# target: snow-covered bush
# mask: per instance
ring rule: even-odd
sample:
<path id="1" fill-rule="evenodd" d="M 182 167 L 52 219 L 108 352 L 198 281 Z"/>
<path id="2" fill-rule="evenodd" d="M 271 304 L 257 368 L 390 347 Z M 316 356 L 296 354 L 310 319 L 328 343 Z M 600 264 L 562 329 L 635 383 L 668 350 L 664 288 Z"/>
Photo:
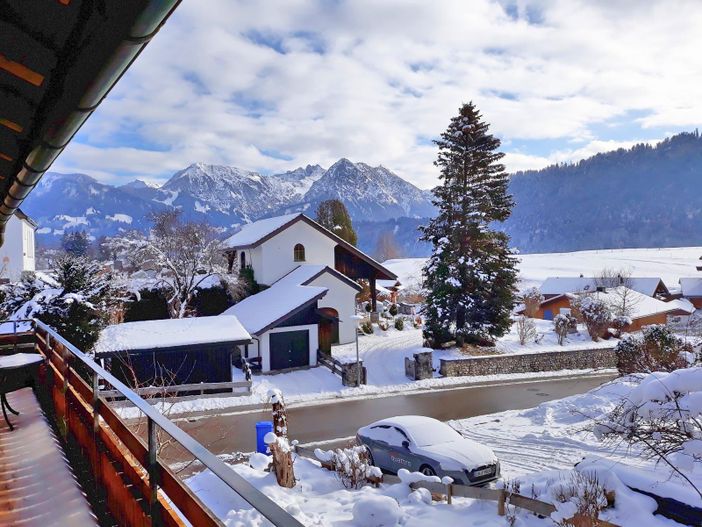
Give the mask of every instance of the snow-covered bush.
<path id="1" fill-rule="evenodd" d="M 15 318 L 13 319 L 27 318 L 32 316 L 29 305 L 24 309 L 20 310 L 37 295 L 37 294 L 55 284 L 49 284 L 40 279 L 33 273 L 23 273 L 20 281 L 6 284 L 0 286 L 0 317 L 3 319 Z"/>
<path id="2" fill-rule="evenodd" d="M 398 308 L 397 304 L 393 303 L 394 304 L 391 304 L 388 310 L 389 314 L 394 317 L 397 316 L 398 312 Z"/>
<path id="3" fill-rule="evenodd" d="M 139 289 L 133 292 L 124 304 L 124 322 L 169 319 L 169 314 L 167 298 L 167 293 L 164 289 L 156 287 Z"/>
<path id="4" fill-rule="evenodd" d="M 399 331 L 403 331 L 404 329 L 404 319 L 400 317 L 401 318 L 396 318 L 394 324 L 395 329 Z"/>
<path id="5" fill-rule="evenodd" d="M 558 527 L 579 527 L 585 525 L 598 525 L 599 513 L 608 506 L 607 492 L 595 474 L 573 471 L 569 480 L 557 482 L 550 487 L 551 500 L 556 508 L 555 512 L 551 514 L 551 518 Z"/>
<path id="6" fill-rule="evenodd" d="M 520 344 L 520 345 L 524 345 L 528 342 L 535 341 L 537 336 L 537 332 L 535 324 L 532 318 L 525 316 L 521 316 L 517 318 L 515 323 Z"/>
<path id="7" fill-rule="evenodd" d="M 571 299 L 571 305 L 573 309 L 584 322 L 588 332 L 593 341 L 598 341 L 606 332 L 612 321 L 612 314 L 609 305 L 603 300 L 591 295 L 581 295 Z"/>
<path id="8" fill-rule="evenodd" d="M 661 462 L 676 472 L 702 497 L 702 489 L 698 488 L 685 474 L 696 464 L 702 463 L 702 367 L 692 367 L 669 372 L 656 372 L 641 377 L 639 382 L 613 411 L 606 418 L 596 422 L 593 431 L 599 439 L 617 442 L 623 440 L 640 448 L 644 456 Z"/>
<path id="9" fill-rule="evenodd" d="M 379 330 L 386 331 L 389 329 L 389 324 L 387 321 L 383 320 L 379 320 L 378 323 Z"/>
<path id="10" fill-rule="evenodd" d="M 395 527 L 399 522 L 401 515 L 401 510 L 396 500 L 388 496 L 378 495 L 369 495 L 358 500 L 352 509 L 354 525 L 369 527 Z"/>
<path id="11" fill-rule="evenodd" d="M 335 471 L 345 488 L 352 489 L 357 489 L 369 483 L 376 484 L 380 482 L 382 477 L 382 473 L 380 469 L 372 465 L 370 454 L 366 446 L 362 445 L 351 445 L 347 448 L 325 451 L 318 449 L 315 450 L 315 457 L 331 470 Z"/>
<path id="12" fill-rule="evenodd" d="M 2 310 L 10 314 L 8 318 L 17 319 L 37 318 L 53 328 L 70 342 L 82 350 L 88 351 L 96 341 L 102 328 L 107 324 L 110 312 L 110 297 L 112 278 L 110 274 L 104 271 L 99 263 L 84 257 L 65 255 L 56 260 L 52 272 L 55 283 L 49 284 L 45 281 L 29 275 L 18 283 L 5 285 L 4 290 L 6 294 Z"/>
<path id="13" fill-rule="evenodd" d="M 270 466 L 272 462 L 272 458 L 265 454 L 258 452 L 254 452 L 249 458 L 249 466 L 256 470 L 263 471 L 267 470 Z"/>
<path id="14" fill-rule="evenodd" d="M 677 336 L 667 325 L 652 325 L 643 327 L 641 336 L 629 335 L 618 343 L 614 350 L 617 356 L 618 368 L 621 374 L 642 373 L 657 371 L 671 371 L 688 366 L 692 355 L 692 346 L 683 339 Z"/>
<path id="15" fill-rule="evenodd" d="M 365 320 L 361 323 L 360 328 L 363 333 L 367 335 L 372 335 L 373 333 L 373 329 L 372 322 L 369 320 Z"/>
<path id="16" fill-rule="evenodd" d="M 541 304 L 545 300 L 539 288 L 533 287 L 526 290 L 522 293 L 522 301 L 524 305 L 524 315 L 530 318 L 534 318 Z"/>
<path id="17" fill-rule="evenodd" d="M 614 335 L 618 338 L 620 338 L 624 330 L 632 324 L 632 320 L 629 316 L 621 315 L 617 315 L 612 319 L 611 326 L 614 331 Z"/>
<path id="18" fill-rule="evenodd" d="M 565 314 L 557 314 L 553 320 L 554 331 L 557 336 L 557 340 L 559 345 L 563 345 L 568 334 L 571 325 L 570 316 Z"/>

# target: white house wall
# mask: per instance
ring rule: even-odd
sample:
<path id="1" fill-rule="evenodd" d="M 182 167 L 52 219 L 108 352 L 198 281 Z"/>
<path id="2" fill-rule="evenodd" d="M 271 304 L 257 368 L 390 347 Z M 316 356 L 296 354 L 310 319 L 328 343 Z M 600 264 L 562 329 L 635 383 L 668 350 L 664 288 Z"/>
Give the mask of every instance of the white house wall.
<path id="1" fill-rule="evenodd" d="M 35 229 L 28 221 L 21 220 L 23 235 L 23 271 L 36 271 L 35 258 Z"/>
<path id="2" fill-rule="evenodd" d="M 335 250 L 336 242 L 303 221 L 299 221 L 257 247 L 254 251 L 260 250 L 260 254 L 253 256 L 254 277 L 259 284 L 270 285 L 293 270 L 302 263 L 324 265 L 334 268 L 335 262 Z M 305 247 L 305 262 L 294 262 L 294 246 L 299 243 Z"/>
<path id="3" fill-rule="evenodd" d="M 35 271 L 34 228 L 27 222 L 13 215 L 8 222 L 6 226 L 4 243 L 0 249 L 0 270 L 1 268 L 0 278 L 6 278 L 12 281 L 19 280 L 23 271 Z"/>
<path id="4" fill-rule="evenodd" d="M 318 326 L 314 324 L 312 325 L 305 325 L 275 328 L 264 333 L 259 339 L 259 345 L 261 353 L 262 363 L 262 372 L 270 372 L 270 334 L 275 333 L 307 330 L 309 334 L 309 365 L 313 366 L 317 364 L 318 336 Z M 251 346 L 249 356 L 251 356 Z"/>
<path id="5" fill-rule="evenodd" d="M 339 344 L 345 344 L 355 341 L 355 331 L 356 323 L 351 317 L 355 314 L 356 296 L 358 291 L 350 285 L 331 274 L 328 272 L 314 279 L 309 285 L 327 287 L 328 291 L 326 295 L 318 301 L 318 308 L 328 307 L 335 309 L 338 313 L 339 321 Z"/>
<path id="6" fill-rule="evenodd" d="M 253 269 L 254 273 L 254 278 L 257 282 L 266 285 L 270 284 L 264 284 L 259 278 L 263 272 L 262 267 L 262 247 L 259 246 L 252 249 L 246 249 L 237 252 L 236 256 L 235 267 L 240 269 L 241 257 L 241 253 L 245 253 L 245 264 Z"/>

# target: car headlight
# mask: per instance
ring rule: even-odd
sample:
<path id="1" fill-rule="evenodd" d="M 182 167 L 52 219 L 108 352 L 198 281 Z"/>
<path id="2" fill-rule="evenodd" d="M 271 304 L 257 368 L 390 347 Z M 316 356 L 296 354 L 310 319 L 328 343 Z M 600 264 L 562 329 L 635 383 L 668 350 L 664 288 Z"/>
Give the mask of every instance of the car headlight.
<path id="1" fill-rule="evenodd" d="M 440 468 L 445 471 L 456 471 L 460 472 L 464 470 L 463 466 L 457 462 L 450 460 L 446 460 L 439 463 Z"/>

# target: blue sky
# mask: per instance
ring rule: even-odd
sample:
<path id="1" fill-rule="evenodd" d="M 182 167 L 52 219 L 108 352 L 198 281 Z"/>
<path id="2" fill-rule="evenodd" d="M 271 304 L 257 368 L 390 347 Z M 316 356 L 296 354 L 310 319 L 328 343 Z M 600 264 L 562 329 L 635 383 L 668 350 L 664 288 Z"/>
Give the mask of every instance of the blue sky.
<path id="1" fill-rule="evenodd" d="M 54 165 L 53 170 L 89 173 L 105 182 L 121 184 L 137 177 L 158 183 L 193 162 L 232 165 L 269 174 L 315 163 L 328 166 L 340 157 L 385 166 L 425 189 L 436 183 L 434 137 L 441 133 L 462 102 L 474 101 L 503 143 L 507 168 L 514 171 L 577 160 L 600 152 L 641 142 L 654 142 L 679 131 L 695 129 L 702 121 L 702 107 L 699 103 L 702 65 L 698 58 L 702 23 L 702 3 L 695 1 L 597 1 L 385 0 L 288 1 L 186 0 Z"/>

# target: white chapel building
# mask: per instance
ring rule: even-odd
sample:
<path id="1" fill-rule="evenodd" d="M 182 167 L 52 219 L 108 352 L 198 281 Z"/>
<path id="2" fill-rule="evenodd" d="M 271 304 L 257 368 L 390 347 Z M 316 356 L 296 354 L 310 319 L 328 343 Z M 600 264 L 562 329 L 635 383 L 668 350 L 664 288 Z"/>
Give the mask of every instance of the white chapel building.
<path id="1" fill-rule="evenodd" d="M 20 279 L 23 271 L 35 271 L 35 231 L 38 225 L 19 209 L 10 218 L 6 226 L 3 243 L 0 247 L 0 281 L 16 281 Z"/>
<path id="2" fill-rule="evenodd" d="M 224 242 L 230 268 L 251 269 L 256 282 L 262 286 L 262 290 L 229 308 L 223 315 L 235 315 L 253 338 L 253 343 L 247 347 L 243 354 L 246 358 L 260 361 L 262 372 L 268 372 L 317 365 L 317 351 L 330 351 L 332 344 L 354 342 L 357 322 L 351 318 L 355 313 L 357 295 L 363 288 L 355 281 L 361 278 L 369 280 L 373 308 L 376 308 L 376 280 L 396 280 L 397 276 L 375 260 L 302 213 L 298 213 L 261 220 L 247 225 Z"/>

